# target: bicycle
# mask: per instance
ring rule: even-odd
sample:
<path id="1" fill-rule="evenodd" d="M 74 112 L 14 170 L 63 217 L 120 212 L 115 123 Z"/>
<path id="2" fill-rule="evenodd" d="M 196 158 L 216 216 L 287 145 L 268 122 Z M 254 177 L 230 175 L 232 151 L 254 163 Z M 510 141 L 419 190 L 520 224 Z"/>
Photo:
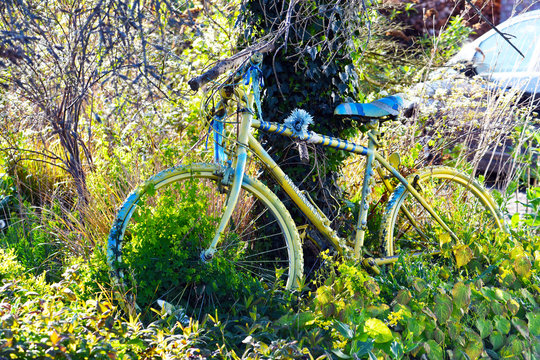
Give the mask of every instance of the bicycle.
<path id="1" fill-rule="evenodd" d="M 171 246 L 172 269 L 162 269 L 165 275 L 150 287 L 148 281 L 139 281 L 138 288 L 146 291 L 151 303 L 159 297 L 160 304 L 182 304 L 174 310 L 184 321 L 189 316 L 200 316 L 206 306 L 211 307 L 224 298 L 234 301 L 231 289 L 242 286 L 249 291 L 256 286 L 271 286 L 279 282 L 287 289 L 294 289 L 303 277 L 302 242 L 308 238 L 301 235 L 285 205 L 263 182 L 250 174 L 251 168 L 246 165 L 249 150 L 316 229 L 341 256 L 349 254 L 374 270 L 381 265 L 395 263 L 402 252 L 414 256 L 439 254 L 444 246 L 463 243 L 480 231 L 505 230 L 504 222 L 491 195 L 469 175 L 445 166 L 428 167 L 406 178 L 397 170 L 400 161 L 394 154 L 387 160 L 377 150 L 380 146 L 380 123 L 396 118 L 404 103 L 400 96 L 391 96 L 366 104 L 347 103 L 338 106 L 334 114 L 354 118 L 362 123 L 361 130 L 368 138 L 368 146 L 308 131 L 312 117 L 304 110 L 296 110 L 282 124 L 264 121 L 261 116 L 259 95 L 261 54 L 256 52 L 213 92 L 220 98 L 209 118 L 215 158 L 214 163 L 182 165 L 158 173 L 131 193 L 120 208 L 108 238 L 108 259 L 114 278 L 126 289 L 126 279 L 144 275 L 144 270 L 129 270 L 132 264 L 122 259 L 124 245 L 137 238 L 137 232 L 157 237 L 155 242 L 164 242 Z M 347 151 L 367 158 L 353 249 L 332 229 L 330 221 L 305 192 L 299 190 L 253 135 L 253 130 L 285 136 L 298 141 Z M 373 259 L 364 249 L 371 180 L 376 172 L 386 188 L 392 192 L 382 221 L 380 237 L 383 255 Z M 147 264 L 158 267 L 159 259 L 148 253 Z M 142 259 L 150 249 L 139 244 L 138 255 Z M 207 82 L 216 75 L 206 73 L 197 79 Z M 458 208 L 467 218 L 457 219 Z M 185 219 L 192 212 L 196 219 Z M 162 287 L 167 288 L 165 292 L 155 290 Z M 152 222 L 157 217 L 161 220 L 157 224 Z M 167 234 L 160 238 L 160 230 Z M 164 210 L 153 210 L 162 206 Z"/>

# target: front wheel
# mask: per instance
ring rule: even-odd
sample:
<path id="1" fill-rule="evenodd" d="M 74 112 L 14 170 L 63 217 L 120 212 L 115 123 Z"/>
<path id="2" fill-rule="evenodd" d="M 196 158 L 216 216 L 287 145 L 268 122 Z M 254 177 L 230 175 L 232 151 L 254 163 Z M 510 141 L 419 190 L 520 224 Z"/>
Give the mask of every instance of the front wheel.
<path id="1" fill-rule="evenodd" d="M 201 258 L 202 251 L 207 249 L 214 235 L 225 207 L 228 194 L 228 186 L 223 183 L 223 169 L 216 165 L 189 165 L 166 170 L 154 176 L 130 195 L 119 210 L 108 240 L 108 258 L 113 275 L 136 300 L 137 305 L 143 310 L 164 304 L 181 319 L 200 318 L 213 309 L 230 307 L 240 298 L 246 297 L 259 289 L 281 284 L 290 289 L 294 287 L 303 270 L 303 261 L 299 237 L 293 221 L 285 207 L 269 189 L 258 181 L 245 176 L 237 205 L 215 253 L 211 260 Z"/>
<path id="2" fill-rule="evenodd" d="M 470 176 L 448 167 L 440 166 L 425 169 L 419 173 L 409 177 L 409 181 L 447 225 L 462 243 L 467 243 L 480 234 L 487 234 L 492 231 L 504 231 L 504 225 L 496 204 L 490 194 Z M 438 253 L 443 245 L 452 241 L 450 236 L 443 228 L 409 191 L 401 183 L 395 190 L 390 199 L 382 224 L 381 234 L 384 254 L 390 257 L 404 252 L 413 253 Z"/>

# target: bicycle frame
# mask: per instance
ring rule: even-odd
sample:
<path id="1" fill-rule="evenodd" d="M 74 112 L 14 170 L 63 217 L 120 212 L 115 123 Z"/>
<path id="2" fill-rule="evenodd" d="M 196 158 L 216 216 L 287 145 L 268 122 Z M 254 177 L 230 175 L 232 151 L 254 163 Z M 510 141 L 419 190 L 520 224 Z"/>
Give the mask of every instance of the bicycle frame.
<path id="1" fill-rule="evenodd" d="M 202 252 L 201 257 L 205 261 L 211 258 L 215 252 L 221 236 L 237 203 L 246 165 L 248 148 L 258 157 L 285 192 L 306 216 L 317 230 L 328 240 L 341 255 L 345 254 L 346 245 L 344 239 L 340 238 L 330 226 L 330 221 L 322 211 L 299 190 L 251 133 L 251 127 L 269 133 L 273 133 L 294 138 L 296 134 L 283 124 L 254 120 L 251 111 L 243 110 L 238 134 L 238 149 L 231 168 L 234 174 L 224 214 L 211 244 L 208 249 Z M 360 209 L 354 244 L 354 258 L 360 260 L 362 256 L 369 204 L 368 200 L 370 179 L 374 174 L 374 161 L 378 163 L 396 177 L 453 239 L 460 242 L 458 238 L 432 208 L 425 199 L 406 178 L 401 175 L 377 150 L 379 143 L 377 138 L 379 134 L 376 129 L 380 121 L 375 120 L 368 124 L 369 129 L 367 135 L 369 139 L 367 147 L 337 138 L 322 135 L 310 132 L 306 142 L 351 152 L 366 157 L 366 165 L 362 187 Z M 392 263 L 398 260 L 396 255 L 392 257 L 371 259 L 377 265 Z M 382 174 L 381 169 L 376 167 L 385 185 L 392 192 L 392 187 Z M 410 219 L 414 227 L 415 222 L 408 210 L 402 208 L 406 216 Z M 481 202 L 489 203 L 488 199 L 482 199 Z"/>

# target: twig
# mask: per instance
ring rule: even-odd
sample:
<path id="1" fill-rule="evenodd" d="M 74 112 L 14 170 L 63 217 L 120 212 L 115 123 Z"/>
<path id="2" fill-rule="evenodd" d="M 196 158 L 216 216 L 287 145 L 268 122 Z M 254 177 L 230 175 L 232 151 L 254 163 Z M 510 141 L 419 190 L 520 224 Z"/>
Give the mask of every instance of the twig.
<path id="1" fill-rule="evenodd" d="M 488 19 L 483 14 L 480 9 L 474 5 L 471 1 L 472 0 L 464 0 L 468 3 L 469 3 L 482 19 L 490 25 L 492 29 L 494 29 L 498 34 L 502 36 L 504 40 L 510 44 L 523 58 L 525 58 L 524 54 L 513 44 L 507 36 L 503 33 Z"/>

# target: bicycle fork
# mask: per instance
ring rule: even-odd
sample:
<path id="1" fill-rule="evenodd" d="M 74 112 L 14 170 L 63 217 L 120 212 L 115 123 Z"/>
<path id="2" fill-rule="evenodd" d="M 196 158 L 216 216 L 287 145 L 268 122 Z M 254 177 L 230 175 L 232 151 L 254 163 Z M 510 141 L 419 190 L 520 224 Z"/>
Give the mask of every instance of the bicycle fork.
<path id="1" fill-rule="evenodd" d="M 210 261 L 215 253 L 218 244 L 222 235 L 230 220 L 232 213 L 236 206 L 243 181 L 247 158 L 247 145 L 249 130 L 251 126 L 252 114 L 247 110 L 242 112 L 242 119 L 239 130 L 237 151 L 235 163 L 233 163 L 234 174 L 230 190 L 225 209 L 216 232 L 210 245 L 207 249 L 202 250 L 200 257 L 203 262 Z"/>

